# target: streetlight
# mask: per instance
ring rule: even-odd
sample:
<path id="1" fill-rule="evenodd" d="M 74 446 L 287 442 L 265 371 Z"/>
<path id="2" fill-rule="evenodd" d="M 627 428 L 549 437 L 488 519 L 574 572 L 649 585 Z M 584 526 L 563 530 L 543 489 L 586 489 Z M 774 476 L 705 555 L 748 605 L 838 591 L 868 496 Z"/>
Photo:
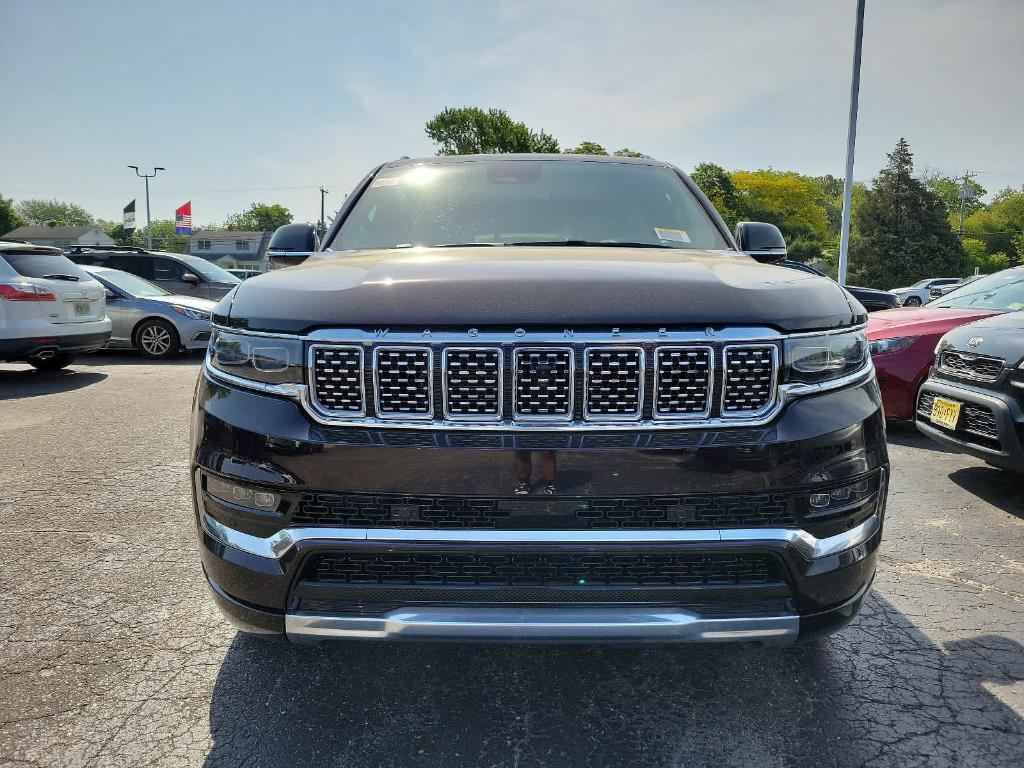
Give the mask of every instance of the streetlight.
<path id="1" fill-rule="evenodd" d="M 852 192 L 859 93 L 865 0 L 857 0 L 855 22 L 853 59 L 848 127 L 847 151 L 840 239 L 840 247 L 837 279 L 840 285 L 846 285 L 852 202 Z"/>
<path id="2" fill-rule="evenodd" d="M 146 199 L 147 227 L 147 249 L 152 250 L 152 236 L 150 214 L 149 183 L 149 179 L 156 176 L 158 171 L 162 171 L 167 170 L 163 167 L 155 167 L 152 174 L 146 174 L 140 173 L 138 166 L 128 165 L 127 167 L 134 169 L 138 177 L 145 179 Z"/>

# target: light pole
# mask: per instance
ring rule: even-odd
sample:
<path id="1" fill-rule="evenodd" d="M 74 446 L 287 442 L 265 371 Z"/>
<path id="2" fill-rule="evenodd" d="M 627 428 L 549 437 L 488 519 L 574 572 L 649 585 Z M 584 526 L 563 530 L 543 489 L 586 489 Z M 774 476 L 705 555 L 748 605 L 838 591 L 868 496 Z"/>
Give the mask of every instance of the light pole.
<path id="1" fill-rule="evenodd" d="M 840 285 L 846 285 L 851 212 L 854 160 L 858 107 L 865 0 L 857 0 L 853 61 L 848 130 L 846 169 L 845 174 L 838 271 L 837 279 Z"/>
<path id="2" fill-rule="evenodd" d="M 319 233 L 320 238 L 323 238 L 325 234 L 325 196 L 329 191 L 322 186 L 320 187 L 321 199 L 321 211 Z"/>
<path id="3" fill-rule="evenodd" d="M 128 165 L 128 167 L 136 171 L 137 176 L 145 179 L 146 201 L 147 227 L 147 249 L 152 250 L 152 236 L 150 212 L 149 183 L 149 179 L 156 176 L 158 171 L 167 170 L 162 167 L 155 167 L 152 174 L 146 174 L 140 173 L 138 166 Z"/>

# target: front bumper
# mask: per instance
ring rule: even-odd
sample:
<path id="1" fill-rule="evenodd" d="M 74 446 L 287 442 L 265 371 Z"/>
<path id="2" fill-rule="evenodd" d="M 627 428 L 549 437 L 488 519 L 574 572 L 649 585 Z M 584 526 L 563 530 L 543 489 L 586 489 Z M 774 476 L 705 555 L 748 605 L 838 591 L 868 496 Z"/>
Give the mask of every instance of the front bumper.
<path id="1" fill-rule="evenodd" d="M 984 460 L 992 465 L 1018 472 L 1024 472 L 1024 410 L 1014 398 L 997 390 L 961 383 L 955 383 L 930 378 L 921 386 L 916 413 L 916 425 L 921 432 L 938 442 Z M 939 396 L 964 404 L 971 404 L 983 410 L 986 415 L 982 430 L 970 429 L 962 416 L 961 423 L 954 431 L 931 423 L 928 409 L 922 410 L 922 401 L 929 402 L 929 396 Z"/>
<path id="2" fill-rule="evenodd" d="M 762 429 L 682 430 L 660 435 L 657 446 L 643 434 L 596 440 L 592 436 L 536 433 L 474 439 L 474 435 L 324 428 L 311 422 L 296 402 L 235 388 L 203 377 L 198 384 L 193 425 L 193 486 L 204 569 L 221 610 L 246 631 L 284 633 L 295 643 L 344 638 L 573 642 L 741 642 L 784 643 L 841 626 L 852 618 L 871 584 L 882 531 L 888 462 L 878 389 L 874 382 L 791 402 L 773 424 Z M 877 484 L 873 497 L 847 513 L 824 520 L 801 519 L 797 507 L 808 490 L 867 477 Z M 557 496 L 513 497 L 513 457 L 533 448 L 557 456 Z M 212 497 L 205 483 L 210 476 L 281 494 L 282 503 L 274 512 L 260 512 Z M 522 581 L 524 562 L 536 573 L 570 574 L 584 566 L 603 583 Z M 669 576 L 685 571 L 683 581 L 653 582 L 646 575 L 670 560 Z M 329 522 L 322 511 L 348 515 L 348 505 L 366 512 L 358 521 Z M 797 515 L 790 526 L 768 520 L 768 512 Z M 693 521 L 708 510 L 724 515 L 718 524 Z M 345 569 L 369 562 L 352 582 Z M 408 563 L 427 570 L 409 577 Z"/>

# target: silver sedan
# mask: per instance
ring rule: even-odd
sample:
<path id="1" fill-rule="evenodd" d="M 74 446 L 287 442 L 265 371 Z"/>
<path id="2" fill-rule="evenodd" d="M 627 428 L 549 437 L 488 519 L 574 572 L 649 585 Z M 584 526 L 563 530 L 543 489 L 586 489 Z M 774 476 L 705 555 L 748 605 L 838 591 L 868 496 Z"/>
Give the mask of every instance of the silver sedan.
<path id="1" fill-rule="evenodd" d="M 107 313 L 112 323 L 112 334 L 107 348 L 135 348 L 145 357 L 153 359 L 169 359 L 183 350 L 205 349 L 209 341 L 211 329 L 211 315 L 216 303 L 206 299 L 173 294 L 147 280 L 120 270 L 95 266 L 82 266 L 106 288 Z"/>

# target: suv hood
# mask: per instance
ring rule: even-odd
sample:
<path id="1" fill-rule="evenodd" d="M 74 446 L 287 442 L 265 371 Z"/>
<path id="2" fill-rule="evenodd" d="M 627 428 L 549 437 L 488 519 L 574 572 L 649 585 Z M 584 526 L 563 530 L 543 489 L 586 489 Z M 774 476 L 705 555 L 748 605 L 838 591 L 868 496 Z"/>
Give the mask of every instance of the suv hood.
<path id="1" fill-rule="evenodd" d="M 1000 357 L 1014 364 L 1024 358 L 1024 311 L 1015 311 L 990 316 L 954 329 L 944 336 L 941 343 L 946 346 L 968 353 Z M 969 340 L 976 340 L 976 346 L 969 345 Z"/>
<path id="2" fill-rule="evenodd" d="M 865 318 L 833 280 L 760 263 L 733 251 L 714 252 L 652 249 L 548 247 L 532 246 L 363 251 L 337 255 L 325 252 L 296 267 L 277 270 L 241 284 L 220 306 L 218 315 L 229 314 L 228 325 L 256 330 L 301 333 L 320 327 L 406 327 L 527 326 L 722 325 L 773 326 L 784 332 L 844 327 Z"/>

